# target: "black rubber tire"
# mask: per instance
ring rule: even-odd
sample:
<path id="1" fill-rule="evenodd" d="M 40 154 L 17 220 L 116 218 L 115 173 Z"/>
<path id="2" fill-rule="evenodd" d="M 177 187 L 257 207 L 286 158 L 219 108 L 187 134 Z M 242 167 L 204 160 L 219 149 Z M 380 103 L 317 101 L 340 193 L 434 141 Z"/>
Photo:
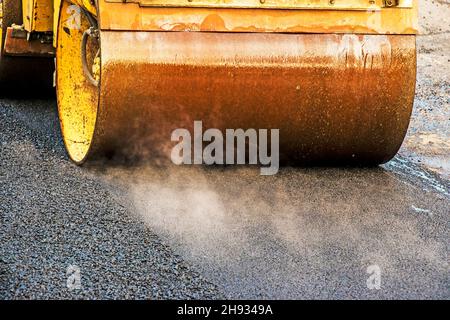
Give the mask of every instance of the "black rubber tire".
<path id="1" fill-rule="evenodd" d="M 54 59 L 50 58 L 17 57 L 5 56 L 3 50 L 3 44 L 2 42 L 0 57 L 0 97 L 8 96 L 12 95 L 20 97 L 31 94 L 36 95 L 47 95 L 54 92 L 53 85 Z M 22 1 L 14 0 L 3 0 L 3 11 L 2 34 L 4 40 L 7 28 L 13 24 L 22 24 Z"/>

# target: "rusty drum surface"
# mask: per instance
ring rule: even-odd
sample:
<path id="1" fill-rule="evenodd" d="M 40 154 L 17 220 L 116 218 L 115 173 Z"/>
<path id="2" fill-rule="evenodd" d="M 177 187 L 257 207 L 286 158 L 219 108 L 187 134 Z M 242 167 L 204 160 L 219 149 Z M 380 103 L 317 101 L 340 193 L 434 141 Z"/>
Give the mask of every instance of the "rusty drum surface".
<path id="1" fill-rule="evenodd" d="M 412 108 L 415 86 L 416 56 L 414 35 L 375 35 L 232 33 L 174 32 L 126 32 L 104 31 L 101 35 L 102 71 L 96 122 L 92 144 L 88 154 L 119 153 L 129 156 L 159 157 L 168 155 L 173 144 L 170 140 L 172 130 L 179 128 L 192 129 L 194 120 L 202 120 L 204 128 L 280 129 L 280 157 L 289 162 L 300 164 L 327 164 L 352 163 L 375 164 L 386 162 L 394 156 L 401 145 L 408 126 Z"/>

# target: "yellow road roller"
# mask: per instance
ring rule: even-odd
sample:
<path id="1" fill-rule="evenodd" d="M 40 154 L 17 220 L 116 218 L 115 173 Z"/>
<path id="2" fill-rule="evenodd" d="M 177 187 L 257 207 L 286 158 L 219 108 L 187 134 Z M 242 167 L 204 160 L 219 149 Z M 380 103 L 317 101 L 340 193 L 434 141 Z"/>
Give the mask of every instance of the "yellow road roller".
<path id="1" fill-rule="evenodd" d="M 396 154 L 404 138 L 410 119 L 414 96 L 416 72 L 416 50 L 415 39 L 418 28 L 417 0 L 3 0 L 0 70 L 0 90 L 11 88 L 28 90 L 55 85 L 63 140 L 70 158 L 79 165 L 88 159 L 115 155 L 153 157 L 165 157 L 170 153 L 171 133 L 176 128 L 192 129 L 194 122 L 200 120 L 205 128 L 279 129 L 280 158 L 286 162 L 305 165 L 329 164 L 374 165 L 386 162 Z"/>

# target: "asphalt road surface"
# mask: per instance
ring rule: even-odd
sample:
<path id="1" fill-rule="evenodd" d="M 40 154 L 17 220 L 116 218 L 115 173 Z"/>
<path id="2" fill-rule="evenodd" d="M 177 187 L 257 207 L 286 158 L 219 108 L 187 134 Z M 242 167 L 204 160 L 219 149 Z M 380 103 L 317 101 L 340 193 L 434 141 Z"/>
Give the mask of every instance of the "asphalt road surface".
<path id="1" fill-rule="evenodd" d="M 329 168 L 283 168 L 276 176 L 260 177 L 258 168 L 245 167 L 219 168 L 160 166 L 153 164 L 130 167 L 106 163 L 77 167 L 68 161 L 60 138 L 55 102 L 51 100 L 2 100 L 0 104 L 0 200 L 0 298 L 214 298 L 449 298 L 449 275 L 448 271 L 450 194 L 448 181 L 400 156 L 385 166 L 371 169 Z M 381 289 L 369 289 L 367 283 L 372 265 L 381 272 Z M 71 274 L 69 266 L 79 267 L 81 288 L 69 290 L 67 281 Z"/>
<path id="2" fill-rule="evenodd" d="M 80 168 L 67 159 L 60 136 L 55 99 L 41 100 L 0 99 L 0 299 L 47 298 L 136 298 L 143 299 L 176 298 L 396 298 L 449 299 L 449 245 L 450 183 L 449 72 L 445 70 L 449 60 L 449 31 L 429 23 L 419 42 L 419 76 L 414 114 L 406 141 L 399 154 L 392 162 L 377 168 L 281 168 L 278 175 L 262 177 L 256 167 L 181 167 L 150 164 L 135 166 L 126 166 L 109 163 L 92 163 Z M 430 15 L 435 11 L 448 18 L 448 2 L 438 1 L 427 7 Z"/>
<path id="3" fill-rule="evenodd" d="M 448 264 L 449 242 L 449 185 L 447 180 L 399 156 L 387 165 L 373 169 L 283 168 L 277 176 L 261 177 L 257 168 L 244 167 L 222 168 L 141 166 L 127 167 L 110 164 L 95 164 L 80 168 L 69 162 L 64 152 L 57 124 L 56 106 L 54 100 L 32 101 L 2 100 L 0 106 L 0 200 L 0 298 L 214 298 L 449 298 Z M 368 289 L 369 266 L 377 266 L 381 274 L 381 289 Z M 67 281 L 71 274 L 69 266 L 79 267 L 81 288 L 69 290 Z"/>

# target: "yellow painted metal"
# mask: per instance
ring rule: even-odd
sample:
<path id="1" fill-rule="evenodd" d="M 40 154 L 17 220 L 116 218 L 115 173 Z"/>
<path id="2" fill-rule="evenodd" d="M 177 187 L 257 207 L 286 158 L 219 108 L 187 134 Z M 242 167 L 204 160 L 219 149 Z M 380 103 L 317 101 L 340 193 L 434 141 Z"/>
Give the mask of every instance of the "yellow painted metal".
<path id="1" fill-rule="evenodd" d="M 54 10 L 53 19 L 53 45 L 56 49 L 57 43 L 58 23 L 59 21 L 60 14 L 61 2 L 63 0 L 53 0 L 53 6 Z"/>
<path id="2" fill-rule="evenodd" d="M 106 0 L 107 2 L 118 3 L 136 3 L 144 7 L 192 7 L 215 8 L 244 8 L 289 9 L 313 9 L 336 10 L 381 10 L 381 8 L 386 7 L 386 0 L 298 0 L 125 0 Z M 413 4 L 413 0 L 399 0 L 394 6 L 398 8 L 411 8 Z"/>
<path id="3" fill-rule="evenodd" d="M 286 10 L 251 8 L 225 8 L 181 7 L 145 7 L 137 3 L 109 2 L 112 0 L 98 0 L 100 9 L 101 30 L 163 31 L 197 31 L 230 32 L 262 32 L 285 33 L 336 33 L 381 34 L 416 34 L 418 30 L 417 0 L 412 0 L 403 3 L 405 7 L 397 7 L 381 8 L 379 1 L 374 2 L 380 7 L 376 10 L 350 10 L 298 9 Z M 168 2 L 180 0 L 167 0 Z M 154 0 L 162 2 L 166 0 Z"/>
<path id="4" fill-rule="evenodd" d="M 31 32 L 48 32 L 53 30 L 53 0 L 22 0 L 23 17 L 23 21 L 24 25 L 26 31 Z"/>
<path id="5" fill-rule="evenodd" d="M 53 35 L 54 33 L 53 44 L 55 48 L 57 44 L 58 24 L 58 20 L 60 16 L 61 4 L 62 0 L 53 0 L 53 6 L 54 10 L 53 19 Z M 73 15 L 73 10 L 69 9 L 70 6 L 73 5 L 79 6 L 84 8 L 95 16 L 96 16 L 96 11 L 97 13 L 95 6 L 89 1 L 91 0 L 71 0 L 70 5 L 65 7 L 65 10 L 69 10 Z"/>
<path id="6" fill-rule="evenodd" d="M 91 0 L 70 0 L 72 3 L 81 7 L 82 7 L 94 15 L 96 15 L 96 10 L 95 6 L 91 3 Z"/>
<path id="7" fill-rule="evenodd" d="M 92 139 L 97 115 L 98 95 L 98 90 L 88 82 L 84 75 L 82 68 L 80 46 L 83 32 L 90 26 L 82 14 L 80 17 L 82 26 L 78 27 L 72 22 L 69 8 L 70 3 L 63 1 L 60 13 L 60 19 L 58 31 L 57 52 L 56 62 L 57 69 L 56 80 L 59 115 L 62 133 L 66 147 L 71 158 L 74 162 L 79 163 L 83 161 L 92 143 Z M 93 54 L 99 48 L 92 45 L 88 50 L 88 60 L 93 58 Z"/>
<path id="8" fill-rule="evenodd" d="M 0 25 L 2 24 L 3 20 L 3 3 L 0 3 Z M 0 29 L 0 51 L 3 47 L 3 31 L 2 33 Z"/>

